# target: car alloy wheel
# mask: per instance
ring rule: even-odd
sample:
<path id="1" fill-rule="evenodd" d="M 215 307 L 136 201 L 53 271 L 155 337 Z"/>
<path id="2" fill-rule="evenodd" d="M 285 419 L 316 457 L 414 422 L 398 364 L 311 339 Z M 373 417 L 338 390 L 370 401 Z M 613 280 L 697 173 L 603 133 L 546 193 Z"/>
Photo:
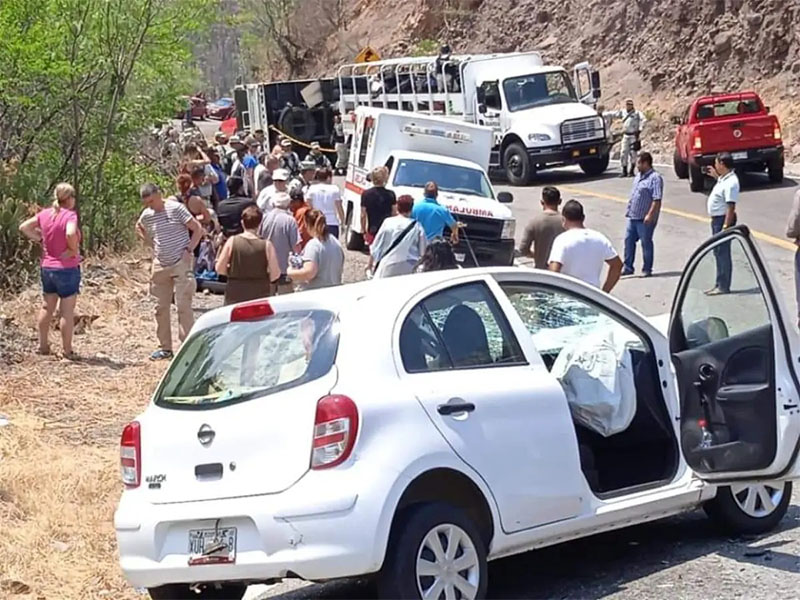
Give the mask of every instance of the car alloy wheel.
<path id="1" fill-rule="evenodd" d="M 767 484 L 735 484 L 730 486 L 732 495 L 734 500 L 742 512 L 754 518 L 763 518 L 773 513 L 780 504 L 784 493 L 784 484 L 781 482 L 775 485 Z"/>
<path id="2" fill-rule="evenodd" d="M 471 600 L 476 598 L 480 582 L 480 564 L 477 551 L 468 534 L 461 528 L 453 524 L 443 523 L 432 528 L 424 538 L 417 553 L 416 566 L 416 577 L 418 590 L 421 598 L 458 598 Z"/>

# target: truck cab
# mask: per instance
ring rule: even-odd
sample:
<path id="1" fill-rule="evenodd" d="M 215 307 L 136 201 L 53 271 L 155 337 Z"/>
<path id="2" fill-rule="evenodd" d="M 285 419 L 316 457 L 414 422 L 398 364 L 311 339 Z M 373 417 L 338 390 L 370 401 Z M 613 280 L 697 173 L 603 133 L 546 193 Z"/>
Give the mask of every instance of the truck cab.
<path id="1" fill-rule="evenodd" d="M 375 167 L 385 166 L 390 170 L 387 186 L 398 196 L 408 193 L 417 201 L 422 199 L 425 185 L 431 180 L 439 186 L 439 203 L 445 205 L 457 220 L 467 226 L 461 232 L 461 239 L 454 251 L 458 262 L 465 266 L 509 265 L 513 263 L 515 220 L 506 204 L 514 200 L 510 193 L 496 193 L 486 173 L 493 130 L 484 127 L 455 122 L 451 120 L 377 108 L 359 107 L 354 114 L 354 131 L 344 193 L 346 242 L 349 250 L 362 250 L 365 244 L 361 227 L 361 194 L 371 186 L 370 173 Z"/>
<path id="2" fill-rule="evenodd" d="M 677 176 L 682 179 L 689 179 L 691 191 L 703 191 L 705 184 L 704 168 L 713 165 L 717 153 L 730 151 L 737 171 L 767 171 L 771 182 L 780 184 L 783 180 L 784 152 L 781 128 L 777 117 L 771 114 L 757 93 L 751 91 L 702 97 L 695 100 L 685 111 L 682 116 L 673 117 L 672 121 L 677 127 L 675 138 L 674 169 Z"/>
<path id="3" fill-rule="evenodd" d="M 601 174 L 608 166 L 610 147 L 604 121 L 597 113 L 594 106 L 600 95 L 599 75 L 586 62 L 575 66 L 572 75 L 560 66 L 546 66 L 537 51 L 505 54 L 406 58 L 342 66 L 338 72 L 340 112 L 344 117 L 360 106 L 378 107 L 444 117 L 493 128 L 490 161 L 491 168 L 502 169 L 512 185 L 526 185 L 538 170 L 576 163 L 589 175 Z"/>

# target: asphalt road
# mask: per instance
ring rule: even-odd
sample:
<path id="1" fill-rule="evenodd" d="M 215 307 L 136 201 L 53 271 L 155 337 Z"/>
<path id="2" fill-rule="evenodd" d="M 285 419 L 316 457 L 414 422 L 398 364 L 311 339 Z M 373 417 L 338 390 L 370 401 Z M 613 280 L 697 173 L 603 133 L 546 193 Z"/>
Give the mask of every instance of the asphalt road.
<path id="1" fill-rule="evenodd" d="M 800 491 L 795 491 L 789 513 L 775 532 L 759 538 L 731 538 L 715 530 L 702 511 L 580 540 L 490 563 L 489 597 L 495 598 L 595 598 L 644 599 L 669 597 L 696 600 L 708 598 L 800 598 Z M 654 277 L 647 279 L 635 276 L 623 279 L 613 293 L 647 315 L 668 312 L 680 273 L 694 249 L 710 234 L 705 211 L 706 194 L 689 192 L 688 182 L 678 180 L 669 167 L 659 167 L 666 184 L 664 207 L 655 235 L 656 255 Z M 557 185 L 565 199 L 576 198 L 585 205 L 588 226 L 603 231 L 621 251 L 625 224 L 625 204 L 632 180 L 619 178 L 614 166 L 604 177 L 589 179 L 577 170 L 569 169 L 541 173 L 536 185 L 524 188 L 497 186 L 516 195 L 512 208 L 517 220 L 518 240 L 525 222 L 540 210 L 539 200 L 541 185 Z M 764 175 L 745 177 L 739 207 L 739 222 L 752 227 L 784 300 L 791 308 L 795 305 L 793 275 L 793 246 L 783 235 L 796 184 L 788 178 L 782 186 L 769 185 Z M 292 600 L 311 598 L 372 598 L 376 592 L 368 580 L 314 584 L 290 581 L 271 586 L 251 589 L 251 597 Z"/>

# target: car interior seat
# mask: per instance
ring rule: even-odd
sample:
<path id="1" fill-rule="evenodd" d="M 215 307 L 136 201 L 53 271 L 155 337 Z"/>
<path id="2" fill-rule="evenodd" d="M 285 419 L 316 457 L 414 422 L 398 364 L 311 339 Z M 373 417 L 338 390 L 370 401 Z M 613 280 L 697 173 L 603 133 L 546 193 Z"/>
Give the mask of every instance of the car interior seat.
<path id="1" fill-rule="evenodd" d="M 492 362 L 487 335 L 482 319 L 475 310 L 465 305 L 457 305 L 449 313 L 445 321 L 442 331 L 442 336 L 455 366 L 466 366 L 476 364 L 487 364 Z"/>

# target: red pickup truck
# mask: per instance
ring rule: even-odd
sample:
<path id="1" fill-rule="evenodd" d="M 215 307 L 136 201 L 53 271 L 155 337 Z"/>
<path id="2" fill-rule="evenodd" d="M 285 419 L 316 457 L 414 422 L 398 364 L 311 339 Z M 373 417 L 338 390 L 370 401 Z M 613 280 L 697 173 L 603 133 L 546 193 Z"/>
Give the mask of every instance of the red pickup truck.
<path id="1" fill-rule="evenodd" d="M 770 182 L 779 183 L 783 180 L 784 156 L 781 128 L 778 120 L 769 110 L 755 92 L 742 92 L 701 97 L 695 100 L 681 117 L 674 117 L 672 122 L 678 125 L 675 138 L 674 169 L 677 176 L 682 179 L 689 179 L 691 191 L 703 191 L 705 183 L 705 168 L 713 164 L 716 154 L 720 152 L 731 152 L 738 171 L 768 171 Z"/>

